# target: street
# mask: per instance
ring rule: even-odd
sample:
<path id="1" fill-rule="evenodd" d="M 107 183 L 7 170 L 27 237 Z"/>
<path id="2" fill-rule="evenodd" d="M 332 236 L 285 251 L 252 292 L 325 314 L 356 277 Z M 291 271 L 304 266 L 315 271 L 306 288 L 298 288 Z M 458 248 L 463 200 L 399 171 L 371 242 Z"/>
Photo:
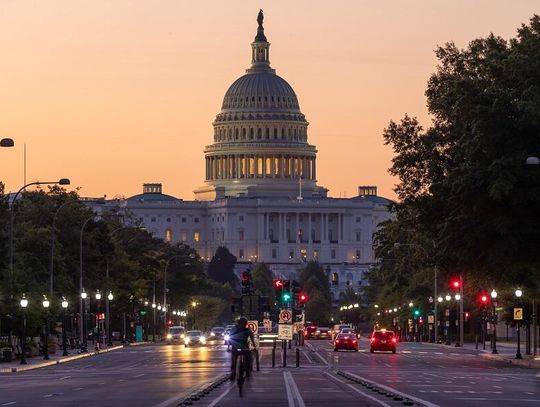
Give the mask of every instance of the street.
<path id="1" fill-rule="evenodd" d="M 540 384 L 536 376 L 537 370 L 509 365 L 503 362 L 481 358 L 478 351 L 419 343 L 401 343 L 397 354 L 383 353 L 369 354 L 363 337 L 360 352 L 334 352 L 329 341 L 308 341 L 300 354 L 301 368 L 295 368 L 294 348 L 288 352 L 287 368 L 280 367 L 281 348 L 276 349 L 276 368 L 271 368 L 271 348 L 261 349 L 260 370 L 246 383 L 244 398 L 239 398 L 236 386 L 228 381 L 224 382 L 192 404 L 196 406 L 316 406 L 320 405 L 345 406 L 381 406 L 402 405 L 407 402 L 426 405 L 454 406 L 503 405 L 522 406 L 540 404 Z M 177 406 L 227 374 L 230 354 L 221 345 L 193 348 L 157 344 L 126 348 L 109 353 L 49 367 L 24 372 L 0 374 L 0 405 L 29 406 L 120 406 Z"/>

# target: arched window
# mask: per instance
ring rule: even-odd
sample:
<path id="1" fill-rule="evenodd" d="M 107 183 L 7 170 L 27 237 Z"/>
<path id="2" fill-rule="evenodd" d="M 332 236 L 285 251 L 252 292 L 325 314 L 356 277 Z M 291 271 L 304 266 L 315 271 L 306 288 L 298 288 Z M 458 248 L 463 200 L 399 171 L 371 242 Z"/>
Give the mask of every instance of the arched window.
<path id="1" fill-rule="evenodd" d="M 339 276 L 337 272 L 333 272 L 331 276 L 331 283 L 334 287 L 335 286 L 339 285 Z"/>
<path id="2" fill-rule="evenodd" d="M 165 239 L 167 242 L 171 242 L 172 240 L 172 232 L 170 228 L 167 228 L 165 232 Z"/>

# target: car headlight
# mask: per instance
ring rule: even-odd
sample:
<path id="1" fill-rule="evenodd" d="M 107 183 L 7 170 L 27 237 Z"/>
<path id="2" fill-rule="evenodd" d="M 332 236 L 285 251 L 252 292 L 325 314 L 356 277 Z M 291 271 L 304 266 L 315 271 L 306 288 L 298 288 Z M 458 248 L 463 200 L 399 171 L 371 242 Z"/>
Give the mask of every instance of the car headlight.
<path id="1" fill-rule="evenodd" d="M 203 343 L 205 343 L 206 339 L 204 336 L 201 336 L 200 338 L 200 342 Z"/>
<path id="2" fill-rule="evenodd" d="M 172 339 L 172 334 L 167 334 L 166 337 L 168 339 Z"/>
<path id="3" fill-rule="evenodd" d="M 211 332 L 210 336 L 214 336 L 217 335 L 213 332 Z"/>
<path id="4" fill-rule="evenodd" d="M 184 340 L 184 341 L 187 345 L 190 341 L 190 338 L 189 337 L 185 337 Z"/>
<path id="5" fill-rule="evenodd" d="M 224 338 L 226 341 L 230 340 L 230 335 L 226 334 L 224 337 Z"/>
<path id="6" fill-rule="evenodd" d="M 180 338 L 184 339 L 185 338 L 185 334 L 181 334 L 180 337 Z"/>

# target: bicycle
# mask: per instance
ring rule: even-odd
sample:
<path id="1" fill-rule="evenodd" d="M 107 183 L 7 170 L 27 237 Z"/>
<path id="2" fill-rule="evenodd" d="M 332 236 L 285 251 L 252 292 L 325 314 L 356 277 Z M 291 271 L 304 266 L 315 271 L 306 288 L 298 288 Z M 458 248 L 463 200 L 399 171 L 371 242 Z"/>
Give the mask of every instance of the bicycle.
<path id="1" fill-rule="evenodd" d="M 246 353 L 252 351 L 239 349 L 238 348 L 236 358 L 237 358 L 236 363 L 236 370 L 235 372 L 236 380 L 239 392 L 239 396 L 242 397 L 243 393 L 242 392 L 242 388 L 248 374 L 248 370 L 252 371 L 251 370 L 251 366 L 246 359 Z"/>

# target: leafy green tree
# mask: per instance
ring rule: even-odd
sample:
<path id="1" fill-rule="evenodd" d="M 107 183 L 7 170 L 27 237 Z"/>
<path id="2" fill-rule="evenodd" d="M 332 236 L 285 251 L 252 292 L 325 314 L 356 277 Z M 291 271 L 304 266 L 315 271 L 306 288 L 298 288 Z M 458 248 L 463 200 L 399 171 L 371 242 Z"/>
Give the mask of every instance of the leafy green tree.
<path id="1" fill-rule="evenodd" d="M 274 294 L 273 279 L 273 274 L 269 267 L 264 263 L 257 263 L 252 273 L 252 277 L 253 283 L 256 293 L 262 296 L 267 296 L 273 298 Z"/>
<path id="2" fill-rule="evenodd" d="M 311 321 L 322 323 L 327 322 L 330 318 L 331 301 L 330 286 L 328 277 L 321 266 L 316 261 L 309 261 L 300 273 L 299 280 L 302 289 L 307 293 L 309 298 L 306 307 L 306 318 Z"/>
<path id="3" fill-rule="evenodd" d="M 219 283 L 230 283 L 233 287 L 237 285 L 238 279 L 234 272 L 234 270 L 237 260 L 235 256 L 224 246 L 217 247 L 217 249 L 208 266 L 208 276 Z"/>

